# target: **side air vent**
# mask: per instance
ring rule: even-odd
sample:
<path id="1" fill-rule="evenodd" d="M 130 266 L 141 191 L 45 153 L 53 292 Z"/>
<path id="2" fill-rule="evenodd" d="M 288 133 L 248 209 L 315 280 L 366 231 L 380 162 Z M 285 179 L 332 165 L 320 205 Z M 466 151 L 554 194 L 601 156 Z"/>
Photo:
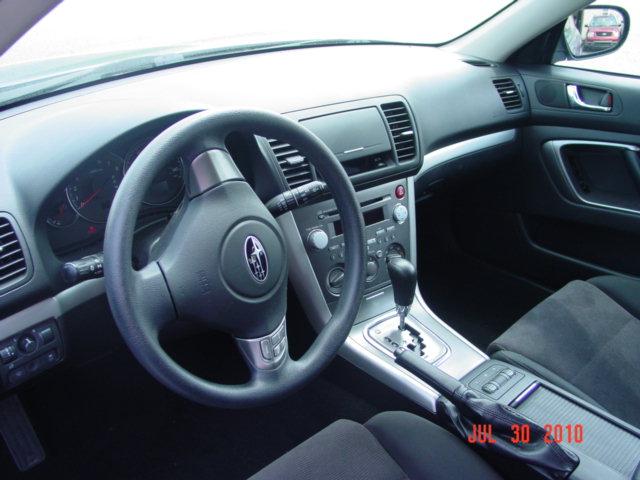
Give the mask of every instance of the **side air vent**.
<path id="1" fill-rule="evenodd" d="M 6 217 L 0 216 L 0 291 L 1 291 L 24 279 L 28 272 L 27 262 L 16 231 L 13 225 Z"/>
<path id="2" fill-rule="evenodd" d="M 402 102 L 394 102 L 381 105 L 383 112 L 392 135 L 398 161 L 404 161 L 412 159 L 416 156 L 416 144 L 414 128 L 408 111 L 406 105 Z"/>
<path id="3" fill-rule="evenodd" d="M 512 78 L 503 78 L 501 79 L 494 79 L 493 83 L 504 105 L 507 110 L 514 110 L 522 108 L 522 98 Z"/>
<path id="4" fill-rule="evenodd" d="M 307 183 L 313 180 L 313 175 L 311 167 L 303 155 L 301 155 L 297 149 L 288 144 L 275 139 L 269 139 L 268 142 L 272 151 L 274 154 L 290 188 L 294 188 Z"/>

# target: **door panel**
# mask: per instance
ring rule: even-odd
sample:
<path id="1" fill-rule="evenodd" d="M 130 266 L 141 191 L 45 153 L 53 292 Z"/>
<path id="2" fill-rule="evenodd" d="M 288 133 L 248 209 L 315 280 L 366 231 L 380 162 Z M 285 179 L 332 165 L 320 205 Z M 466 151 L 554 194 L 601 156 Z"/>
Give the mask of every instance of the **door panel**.
<path id="1" fill-rule="evenodd" d="M 635 77 L 616 75 L 557 66 L 534 66 L 534 67 L 519 68 L 529 95 L 531 110 L 531 123 L 535 125 L 549 125 L 568 126 L 624 133 L 640 133 L 640 79 Z M 604 106 L 604 97 L 611 93 L 611 111 L 596 111 L 572 106 L 566 88 L 572 85 L 577 86 L 581 97 L 587 104 Z"/>
<path id="2" fill-rule="evenodd" d="M 524 129 L 522 167 L 514 180 L 514 187 L 519 197 L 517 226 L 521 231 L 522 248 L 537 260 L 524 263 L 530 276 L 556 279 L 546 283 L 557 288 L 560 281 L 612 272 L 628 276 L 640 276 L 640 79 L 562 67 L 547 66 L 521 69 L 532 107 L 530 125 Z M 581 104 L 570 98 L 576 90 Z"/>

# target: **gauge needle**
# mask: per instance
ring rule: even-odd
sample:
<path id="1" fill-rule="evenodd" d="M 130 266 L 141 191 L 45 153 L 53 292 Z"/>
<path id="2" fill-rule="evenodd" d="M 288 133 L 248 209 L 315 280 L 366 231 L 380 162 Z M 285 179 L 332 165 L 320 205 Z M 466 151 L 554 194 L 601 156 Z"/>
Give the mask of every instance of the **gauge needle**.
<path id="1" fill-rule="evenodd" d="M 101 192 L 102 188 L 99 188 L 95 191 L 80 203 L 80 209 L 84 207 L 88 204 Z"/>

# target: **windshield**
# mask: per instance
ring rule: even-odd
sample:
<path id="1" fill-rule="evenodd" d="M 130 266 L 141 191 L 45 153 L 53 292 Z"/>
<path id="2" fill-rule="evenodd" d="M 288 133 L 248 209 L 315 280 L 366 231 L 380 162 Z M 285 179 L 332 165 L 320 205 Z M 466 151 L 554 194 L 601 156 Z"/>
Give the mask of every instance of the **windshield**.
<path id="1" fill-rule="evenodd" d="M 593 18 L 590 24 L 591 27 L 604 27 L 617 26 L 618 23 L 616 19 L 613 15 L 608 16 L 599 16 Z"/>
<path id="2" fill-rule="evenodd" d="M 410 0 L 403 2 L 379 2 L 375 0 L 327 0 L 320 2 L 308 2 L 297 0 L 253 0 L 222 2 L 203 0 L 162 1 L 149 0 L 65 0 L 15 43 L 0 59 L 0 107 L 39 96 L 122 75 L 202 58 L 215 58 L 216 54 L 230 54 L 269 48 L 281 48 L 328 43 L 396 42 L 433 45 L 444 43 L 472 29 L 513 2 L 509 0 L 450 0 L 446 3 L 430 0 Z"/>

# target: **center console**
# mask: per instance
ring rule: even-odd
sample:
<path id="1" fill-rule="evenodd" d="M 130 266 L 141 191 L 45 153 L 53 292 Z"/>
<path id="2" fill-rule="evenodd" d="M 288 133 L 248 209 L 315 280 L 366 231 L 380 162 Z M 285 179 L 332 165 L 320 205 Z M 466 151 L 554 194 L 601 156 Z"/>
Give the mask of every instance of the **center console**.
<path id="1" fill-rule="evenodd" d="M 416 266 L 417 254 L 413 176 L 421 165 L 418 136 L 410 109 L 403 98 L 393 96 L 347 103 L 288 114 L 319 136 L 342 163 L 354 184 L 365 224 L 366 257 L 366 280 L 364 294 L 358 316 L 341 352 L 352 363 L 434 413 L 439 392 L 394 362 L 393 351 L 399 346 L 407 347 L 458 380 L 488 359 L 486 355 L 440 320 L 428 307 L 420 295 L 419 289 L 415 289 L 415 302 L 402 313 L 404 329 L 398 331 L 399 319 L 386 261 L 391 258 L 404 258 Z M 340 296 L 344 274 L 344 243 L 341 220 L 334 201 L 329 197 L 277 217 L 289 245 L 290 279 L 311 321 L 318 330 L 328 322 Z M 304 152 L 298 152 L 271 139 L 268 144 L 290 187 L 304 171 L 308 180 L 321 180 L 321 174 L 314 169 L 304 170 Z"/>

